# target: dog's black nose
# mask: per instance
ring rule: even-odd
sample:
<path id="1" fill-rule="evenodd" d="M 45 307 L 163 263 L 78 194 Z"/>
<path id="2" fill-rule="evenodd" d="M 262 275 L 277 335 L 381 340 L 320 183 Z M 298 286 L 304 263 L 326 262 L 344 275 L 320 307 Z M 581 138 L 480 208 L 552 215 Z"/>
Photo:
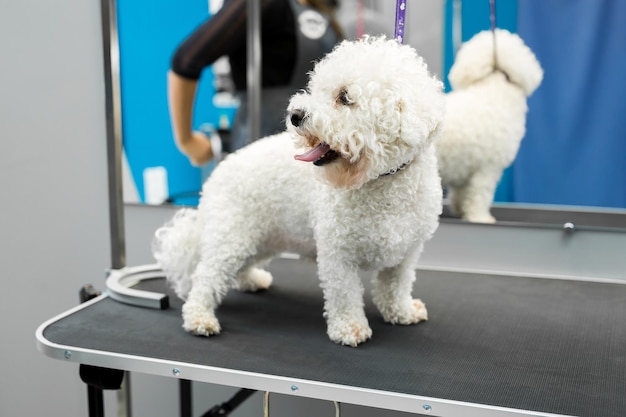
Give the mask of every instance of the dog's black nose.
<path id="1" fill-rule="evenodd" d="M 305 113 L 303 110 L 299 109 L 295 109 L 291 111 L 289 116 L 291 124 L 295 127 L 300 127 L 301 124 L 305 117 Z"/>

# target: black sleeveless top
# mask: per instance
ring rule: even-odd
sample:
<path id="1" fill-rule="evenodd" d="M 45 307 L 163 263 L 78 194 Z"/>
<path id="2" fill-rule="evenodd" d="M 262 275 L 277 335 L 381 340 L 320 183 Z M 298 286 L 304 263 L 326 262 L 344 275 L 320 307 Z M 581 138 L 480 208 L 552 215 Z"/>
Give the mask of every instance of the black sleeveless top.
<path id="1" fill-rule="evenodd" d="M 229 59 L 233 81 L 237 90 L 242 91 L 246 89 L 247 53 L 247 0 L 226 0 L 222 8 L 213 16 L 200 25 L 177 49 L 172 58 L 171 69 L 176 74 L 189 79 L 199 79 L 202 70 L 213 63 L 219 58 L 226 55 Z M 284 86 L 290 84 L 297 59 L 297 45 L 293 10 L 290 6 L 290 0 L 261 0 L 262 87 Z"/>

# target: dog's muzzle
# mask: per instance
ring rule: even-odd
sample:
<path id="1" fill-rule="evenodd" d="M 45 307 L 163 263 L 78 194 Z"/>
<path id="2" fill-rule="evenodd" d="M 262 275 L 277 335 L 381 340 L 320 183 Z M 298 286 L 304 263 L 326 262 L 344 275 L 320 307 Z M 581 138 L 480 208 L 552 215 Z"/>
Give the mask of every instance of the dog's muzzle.
<path id="1" fill-rule="evenodd" d="M 307 117 L 307 115 L 305 111 L 301 109 L 296 109 L 289 111 L 287 118 L 289 122 L 296 130 L 298 134 L 309 137 L 308 141 L 312 148 L 302 154 L 296 155 L 294 158 L 299 161 L 310 162 L 317 166 L 321 166 L 331 162 L 338 158 L 339 154 L 330 148 L 328 144 L 317 139 L 313 139 L 304 131 L 306 130 L 303 125 Z M 315 145 L 311 142 L 318 142 Z"/>

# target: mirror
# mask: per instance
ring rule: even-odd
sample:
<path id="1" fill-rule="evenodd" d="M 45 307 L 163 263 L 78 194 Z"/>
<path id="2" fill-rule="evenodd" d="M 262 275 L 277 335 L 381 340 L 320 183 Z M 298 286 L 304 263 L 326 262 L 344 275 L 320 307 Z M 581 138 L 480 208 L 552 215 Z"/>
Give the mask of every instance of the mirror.
<path id="1" fill-rule="evenodd" d="M 626 128 L 624 93 L 626 86 L 622 79 L 626 64 L 619 40 L 626 38 L 626 29 L 621 23 L 626 16 L 626 5 L 586 1 L 576 2 L 519 0 L 497 2 L 496 25 L 518 33 L 535 53 L 545 72 L 542 84 L 529 99 L 526 134 L 513 165 L 505 171 L 496 193 L 495 217 L 503 221 L 528 221 L 536 223 L 560 223 L 559 212 L 587 212 L 581 221 L 595 226 L 626 227 L 622 219 L 626 205 L 626 142 L 622 139 Z M 186 2 L 184 7 L 172 0 L 160 0 L 149 4 L 117 1 L 117 18 L 111 31 L 119 37 L 119 65 L 122 135 L 124 142 L 124 201 L 130 203 L 153 203 L 195 204 L 202 182 L 214 167 L 214 163 L 202 168 L 194 168 L 174 146 L 167 107 L 166 76 L 173 51 L 192 30 L 219 7 L 219 0 Z M 405 42 L 415 47 L 428 63 L 431 70 L 448 84 L 446 76 L 460 43 L 479 31 L 490 28 L 490 9 L 488 0 L 414 0 L 408 4 Z M 217 65 L 204 71 L 197 97 L 193 128 L 228 131 L 238 104 L 228 96 L 216 94 L 215 81 L 225 72 Z M 342 0 L 338 15 L 341 25 L 356 27 L 361 19 L 374 16 L 387 34 L 393 33 L 395 2 L 368 0 Z M 593 222 L 588 213 L 596 213 Z M 606 223 L 601 220 L 610 217 L 611 221 Z"/>

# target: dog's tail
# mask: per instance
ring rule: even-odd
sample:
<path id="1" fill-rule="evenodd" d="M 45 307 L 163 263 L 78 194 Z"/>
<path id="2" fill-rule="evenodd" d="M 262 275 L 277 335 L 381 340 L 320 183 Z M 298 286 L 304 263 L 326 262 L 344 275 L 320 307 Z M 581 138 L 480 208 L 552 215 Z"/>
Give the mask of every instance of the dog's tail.
<path id="1" fill-rule="evenodd" d="M 543 76 L 543 70 L 533 51 L 527 46 L 519 35 L 503 29 L 496 29 L 495 33 L 488 30 L 482 31 L 475 35 L 461 46 L 450 69 L 448 77 L 453 90 L 462 89 L 482 79 L 495 70 L 502 72 L 510 82 L 519 86 L 527 96 L 531 95 L 541 83 Z"/>
<path id="2" fill-rule="evenodd" d="M 158 264 L 164 271 L 169 284 L 180 298 L 185 300 L 191 288 L 191 275 L 195 269 L 199 260 L 199 243 L 202 226 L 198 223 L 198 214 L 196 209 L 184 208 L 176 213 L 173 218 L 156 231 L 152 243 L 152 253 Z"/>

